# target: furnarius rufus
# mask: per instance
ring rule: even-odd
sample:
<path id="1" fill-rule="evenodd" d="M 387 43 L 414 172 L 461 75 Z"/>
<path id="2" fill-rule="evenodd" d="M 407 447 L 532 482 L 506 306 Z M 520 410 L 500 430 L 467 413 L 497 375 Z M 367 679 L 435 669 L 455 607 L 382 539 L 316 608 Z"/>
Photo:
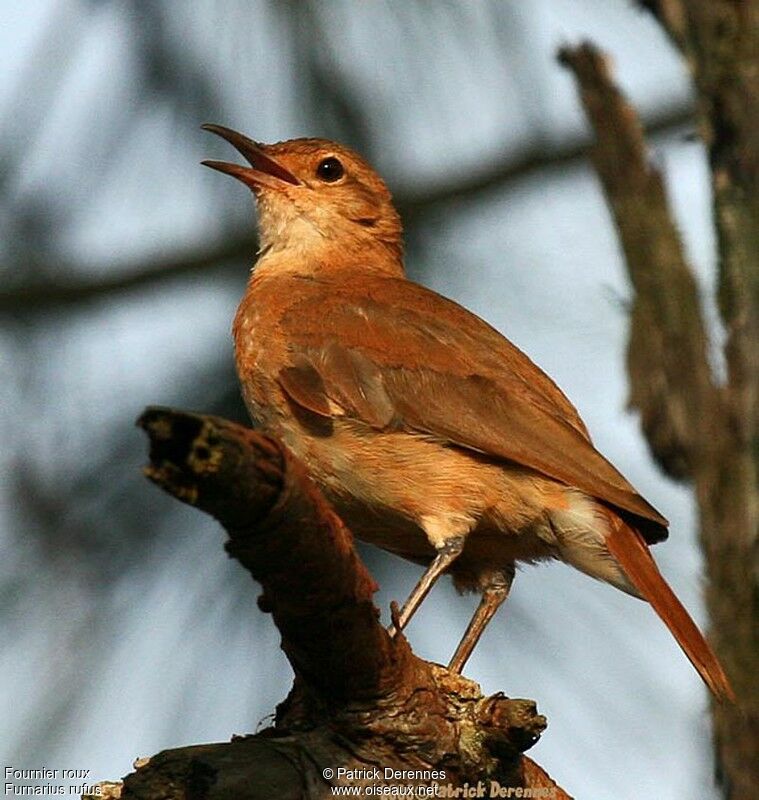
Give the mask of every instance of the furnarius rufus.
<path id="1" fill-rule="evenodd" d="M 559 559 L 592 576 L 651 603 L 713 693 L 720 698 L 733 695 L 726 676 L 707 642 L 661 575 L 648 548 L 667 537 L 667 522 L 595 448 L 577 411 L 553 381 L 502 335 L 465 308 L 404 277 L 401 223 L 384 182 L 362 158 L 344 146 L 322 139 L 298 139 L 265 146 L 223 126 L 205 125 L 234 146 L 251 166 L 212 161 L 202 163 L 238 179 L 254 192 L 259 211 L 260 253 L 233 325 L 237 368 L 245 401 L 254 421 L 277 436 L 306 466 L 347 524 L 361 538 L 428 568 L 393 622 L 402 629 L 441 573 L 449 572 L 458 588 L 481 591 L 482 600 L 449 666 L 460 672 L 491 617 L 509 593 L 516 563 Z"/>

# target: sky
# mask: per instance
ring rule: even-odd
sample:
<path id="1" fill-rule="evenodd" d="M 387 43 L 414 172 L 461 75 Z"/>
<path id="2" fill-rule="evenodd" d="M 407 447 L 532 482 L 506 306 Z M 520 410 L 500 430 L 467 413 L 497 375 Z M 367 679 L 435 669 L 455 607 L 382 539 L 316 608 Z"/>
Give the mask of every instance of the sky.
<path id="1" fill-rule="evenodd" d="M 590 38 L 612 54 L 617 79 L 647 119 L 689 106 L 687 75 L 654 22 L 623 0 L 450 3 L 335 2 L 318 4 L 312 19 L 284 4 L 225 2 L 101 3 L 68 1 L 6 4 L 0 51 L 0 124 L 4 133 L 1 282 L 8 288 L 32 281 L 99 280 L 187 253 L 253 228 L 251 201 L 239 186 L 197 166 L 201 157 L 229 157 L 226 147 L 197 128 L 207 120 L 229 125 L 267 142 L 302 135 L 346 136 L 373 161 L 398 197 L 432 193 L 435 188 L 475 177 L 528 151 L 558 152 L 587 134 L 571 78 L 554 61 L 558 46 Z M 3 452 L 0 456 L 0 586 L 5 646 L 0 653 L 0 761 L 7 766 L 86 768 L 98 779 L 114 779 L 130 771 L 132 760 L 168 747 L 225 739 L 264 724 L 289 687 L 290 675 L 272 620 L 258 612 L 249 578 L 224 556 L 222 533 L 213 522 L 161 495 L 139 476 L 146 449 L 132 422 L 148 403 L 209 410 L 234 388 L 229 327 L 253 255 L 244 263 L 210 267 L 82 303 L 7 313 L 0 335 Z M 654 552 L 663 572 L 700 624 L 705 623 L 692 496 L 657 472 L 626 403 L 624 360 L 630 290 L 615 234 L 593 171 L 582 159 L 533 170 L 477 195 L 457 198 L 417 215 L 407 231 L 410 275 L 470 308 L 508 336 L 556 380 L 580 410 L 598 447 L 671 522 L 671 538 Z M 698 677 L 650 608 L 561 564 L 519 570 L 512 593 L 465 670 L 486 691 L 536 699 L 550 726 L 529 754 L 577 798 L 713 798 L 707 697 Z M 652 156 L 665 174 L 680 230 L 707 300 L 714 284 L 714 252 L 707 173 L 702 149 L 685 126 L 656 137 Z M 446 662 L 476 602 L 441 581 L 407 631 L 413 647 L 424 658 Z M 363 548 L 381 587 L 376 600 L 386 618 L 390 600 L 406 597 L 419 568 Z"/>

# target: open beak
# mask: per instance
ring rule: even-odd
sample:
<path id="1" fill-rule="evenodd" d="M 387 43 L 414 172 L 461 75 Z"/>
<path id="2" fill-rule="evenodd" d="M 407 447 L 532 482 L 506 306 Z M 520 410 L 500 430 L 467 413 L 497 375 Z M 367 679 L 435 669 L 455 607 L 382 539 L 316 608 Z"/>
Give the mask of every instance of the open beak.
<path id="1" fill-rule="evenodd" d="M 260 145 L 242 134 L 223 126 L 212 124 L 203 124 L 202 129 L 217 134 L 235 147 L 251 166 L 247 167 L 231 163 L 209 160 L 201 161 L 203 165 L 235 177 L 254 191 L 262 187 L 277 189 L 282 189 L 282 182 L 294 185 L 300 185 L 301 181 L 279 163 L 265 153 Z"/>

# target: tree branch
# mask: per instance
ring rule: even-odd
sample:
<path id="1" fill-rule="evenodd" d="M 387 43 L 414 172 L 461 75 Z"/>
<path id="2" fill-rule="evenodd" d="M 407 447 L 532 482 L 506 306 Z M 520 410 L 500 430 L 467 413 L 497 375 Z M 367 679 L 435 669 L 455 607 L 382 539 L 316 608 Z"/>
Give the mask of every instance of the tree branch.
<path id="1" fill-rule="evenodd" d="M 640 411 L 642 426 L 654 458 L 671 477 L 681 479 L 693 476 L 694 460 L 705 457 L 699 450 L 711 440 L 702 428 L 712 424 L 718 399 L 707 357 L 708 344 L 696 282 L 684 255 L 679 235 L 672 218 L 661 173 L 650 164 L 642 128 L 636 114 L 614 84 L 604 56 L 588 42 L 576 48 L 562 48 L 559 57 L 562 64 L 573 71 L 580 88 L 581 99 L 597 138 L 590 155 L 600 178 L 617 228 L 634 290 L 628 357 L 630 383 L 630 405 Z"/>
<path id="2" fill-rule="evenodd" d="M 756 485 L 756 450 L 759 437 L 759 255 L 759 80 L 759 1 L 732 2 L 725 0 L 658 0 L 646 4 L 678 46 L 688 61 L 698 92 L 702 133 L 709 152 L 720 258 L 719 306 L 728 334 L 725 348 L 730 390 L 727 396 L 732 425 L 740 432 L 743 444 L 745 479 Z M 759 531 L 759 508 L 755 508 L 752 517 L 746 521 L 749 530 Z"/>
<path id="3" fill-rule="evenodd" d="M 231 261 L 247 260 L 252 263 L 257 247 L 257 240 L 250 230 L 231 233 L 205 247 L 180 250 L 168 256 L 141 258 L 121 266 L 116 274 L 96 278 L 76 276 L 83 270 L 77 264 L 59 264 L 54 267 L 46 266 L 44 276 L 21 285 L 0 291 L 0 313 L 17 313 L 40 310 L 91 301 L 113 294 L 157 285 L 173 279 L 195 274 L 207 274 L 223 268 Z"/>
<path id="4" fill-rule="evenodd" d="M 545 796 L 560 799 L 569 797 L 522 752 L 536 742 L 546 723 L 529 700 L 511 700 L 500 694 L 485 698 L 475 683 L 415 657 L 403 636 L 389 637 L 371 600 L 376 585 L 354 551 L 351 535 L 298 464 L 274 439 L 222 419 L 151 407 L 138 421 L 152 441 L 146 476 L 170 494 L 215 516 L 229 532 L 228 550 L 263 586 L 260 608 L 271 613 L 281 633 L 283 649 L 295 672 L 295 684 L 287 700 L 279 706 L 274 728 L 229 743 L 187 747 L 160 753 L 125 779 L 122 797 L 202 798 L 318 798 L 331 796 L 330 785 L 459 786 L 477 783 L 551 789 Z M 383 769 L 440 771 L 438 776 L 386 777 Z M 379 764 L 381 779 L 371 770 Z"/>

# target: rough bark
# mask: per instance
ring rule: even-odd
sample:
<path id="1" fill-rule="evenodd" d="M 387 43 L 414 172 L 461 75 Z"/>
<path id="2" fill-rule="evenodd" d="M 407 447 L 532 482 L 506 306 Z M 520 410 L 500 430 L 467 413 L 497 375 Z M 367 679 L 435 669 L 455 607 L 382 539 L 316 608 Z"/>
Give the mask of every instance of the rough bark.
<path id="1" fill-rule="evenodd" d="M 757 429 L 759 377 L 759 85 L 759 3 L 721 0 L 647 2 L 688 60 L 693 73 L 702 115 L 702 131 L 710 159 L 719 250 L 720 288 L 718 302 L 727 334 L 725 349 L 727 379 L 720 384 L 708 361 L 708 338 L 703 321 L 696 282 L 686 260 L 668 205 L 662 177 L 650 163 L 641 128 L 635 113 L 614 85 L 602 54 L 591 45 L 563 49 L 559 58 L 573 71 L 597 140 L 591 156 L 600 178 L 617 227 L 634 291 L 628 359 L 632 406 L 640 411 L 643 428 L 654 458 L 670 476 L 693 484 L 699 512 L 701 541 L 706 561 L 706 600 L 711 622 L 711 639 L 738 695 L 738 705 L 713 704 L 717 770 L 726 797 L 736 800 L 759 798 L 759 528 L 759 433 Z"/>
<path id="2" fill-rule="evenodd" d="M 231 742 L 191 746 L 165 751 L 143 761 L 122 783 L 121 798 L 276 799 L 332 797 L 331 786 L 361 786 L 363 796 L 371 786 L 418 787 L 416 796 L 468 796 L 455 790 L 482 784 L 488 796 L 569 798 L 537 764 L 521 754 L 535 743 L 546 725 L 532 701 L 509 699 L 500 694 L 485 698 L 474 682 L 414 656 L 402 634 L 391 638 L 379 621 L 379 613 L 371 600 L 377 586 L 356 554 L 351 535 L 298 464 L 273 438 L 218 418 L 151 407 L 138 421 L 152 443 L 146 476 L 173 496 L 215 516 L 230 535 L 226 548 L 263 587 L 260 609 L 271 613 L 282 636 L 282 648 L 296 673 L 290 696 L 278 706 L 274 726 L 255 735 L 234 738 Z M 439 775 L 386 776 L 385 770 L 440 771 Z M 490 795 L 493 781 L 505 792 L 512 786 L 512 794 Z"/>

